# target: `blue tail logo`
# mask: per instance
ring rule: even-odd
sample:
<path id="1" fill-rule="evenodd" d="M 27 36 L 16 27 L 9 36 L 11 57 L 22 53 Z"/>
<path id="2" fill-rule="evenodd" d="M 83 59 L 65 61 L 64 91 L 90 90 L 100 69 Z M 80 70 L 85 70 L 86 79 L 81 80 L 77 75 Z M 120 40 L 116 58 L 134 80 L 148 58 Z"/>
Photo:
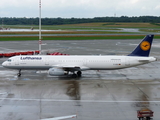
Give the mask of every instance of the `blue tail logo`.
<path id="1" fill-rule="evenodd" d="M 148 57 L 149 56 L 152 43 L 154 35 L 147 35 L 142 41 L 131 54 L 127 55 L 130 56 L 139 56 Z"/>

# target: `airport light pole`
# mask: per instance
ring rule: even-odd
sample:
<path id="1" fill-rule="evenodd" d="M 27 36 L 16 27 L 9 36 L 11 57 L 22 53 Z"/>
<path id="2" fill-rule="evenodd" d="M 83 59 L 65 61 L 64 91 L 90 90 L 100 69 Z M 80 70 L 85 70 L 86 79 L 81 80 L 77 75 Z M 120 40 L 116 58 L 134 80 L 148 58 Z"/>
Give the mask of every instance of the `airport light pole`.
<path id="1" fill-rule="evenodd" d="M 39 0 L 39 54 L 41 54 L 41 50 L 42 48 L 41 49 L 42 45 L 41 47 L 42 43 L 41 30 L 41 0 Z"/>
<path id="2" fill-rule="evenodd" d="M 41 54 L 41 48 L 42 50 L 41 46 L 42 48 L 42 42 L 41 29 L 41 0 L 39 0 L 39 54 Z M 41 103 L 41 93 L 40 96 L 40 112 L 39 110 L 40 113 L 39 118 L 41 119 L 42 108 Z"/>

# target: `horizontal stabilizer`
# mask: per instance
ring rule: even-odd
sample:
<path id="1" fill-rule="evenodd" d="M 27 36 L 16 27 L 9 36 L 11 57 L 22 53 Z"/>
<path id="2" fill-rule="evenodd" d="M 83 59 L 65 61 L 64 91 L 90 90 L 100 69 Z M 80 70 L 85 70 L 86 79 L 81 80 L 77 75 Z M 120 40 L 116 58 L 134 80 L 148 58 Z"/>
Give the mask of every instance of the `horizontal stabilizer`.
<path id="1" fill-rule="evenodd" d="M 148 60 L 139 60 L 139 62 L 141 62 L 146 63 L 151 61 Z"/>

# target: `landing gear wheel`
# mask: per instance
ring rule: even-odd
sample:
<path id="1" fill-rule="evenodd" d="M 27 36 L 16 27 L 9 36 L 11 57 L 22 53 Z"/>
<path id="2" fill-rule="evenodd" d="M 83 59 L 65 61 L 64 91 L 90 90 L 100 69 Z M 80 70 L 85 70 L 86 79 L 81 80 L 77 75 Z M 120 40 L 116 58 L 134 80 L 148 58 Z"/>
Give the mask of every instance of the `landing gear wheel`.
<path id="1" fill-rule="evenodd" d="M 17 75 L 19 78 L 21 75 L 21 69 L 20 69 L 18 74 Z"/>
<path id="2" fill-rule="evenodd" d="M 82 72 L 80 71 L 78 71 L 77 74 L 78 77 L 81 77 L 82 76 Z"/>
<path id="3" fill-rule="evenodd" d="M 149 118 L 148 116 L 146 120 L 150 120 L 150 116 Z"/>
<path id="4" fill-rule="evenodd" d="M 72 78 L 77 78 L 77 74 L 73 73 L 75 74 L 72 74 Z"/>
<path id="5" fill-rule="evenodd" d="M 18 73 L 17 76 L 20 77 L 21 75 L 21 73 Z"/>

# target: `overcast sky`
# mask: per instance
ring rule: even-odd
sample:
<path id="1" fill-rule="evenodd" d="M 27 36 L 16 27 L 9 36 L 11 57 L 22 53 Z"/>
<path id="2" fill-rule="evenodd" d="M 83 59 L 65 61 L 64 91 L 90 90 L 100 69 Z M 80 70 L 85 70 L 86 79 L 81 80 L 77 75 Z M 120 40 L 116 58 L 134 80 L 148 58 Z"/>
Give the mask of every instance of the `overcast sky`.
<path id="1" fill-rule="evenodd" d="M 57 17 L 66 18 L 72 18 L 70 17 L 79 18 L 88 18 L 99 17 L 112 16 L 116 15 L 117 17 L 124 16 L 147 16 L 145 15 L 154 16 L 160 16 L 160 0 L 41 0 L 42 4 L 42 17 L 57 18 Z M 0 3 L 0 17 L 38 17 L 39 15 L 39 0 L 1 0 Z"/>

